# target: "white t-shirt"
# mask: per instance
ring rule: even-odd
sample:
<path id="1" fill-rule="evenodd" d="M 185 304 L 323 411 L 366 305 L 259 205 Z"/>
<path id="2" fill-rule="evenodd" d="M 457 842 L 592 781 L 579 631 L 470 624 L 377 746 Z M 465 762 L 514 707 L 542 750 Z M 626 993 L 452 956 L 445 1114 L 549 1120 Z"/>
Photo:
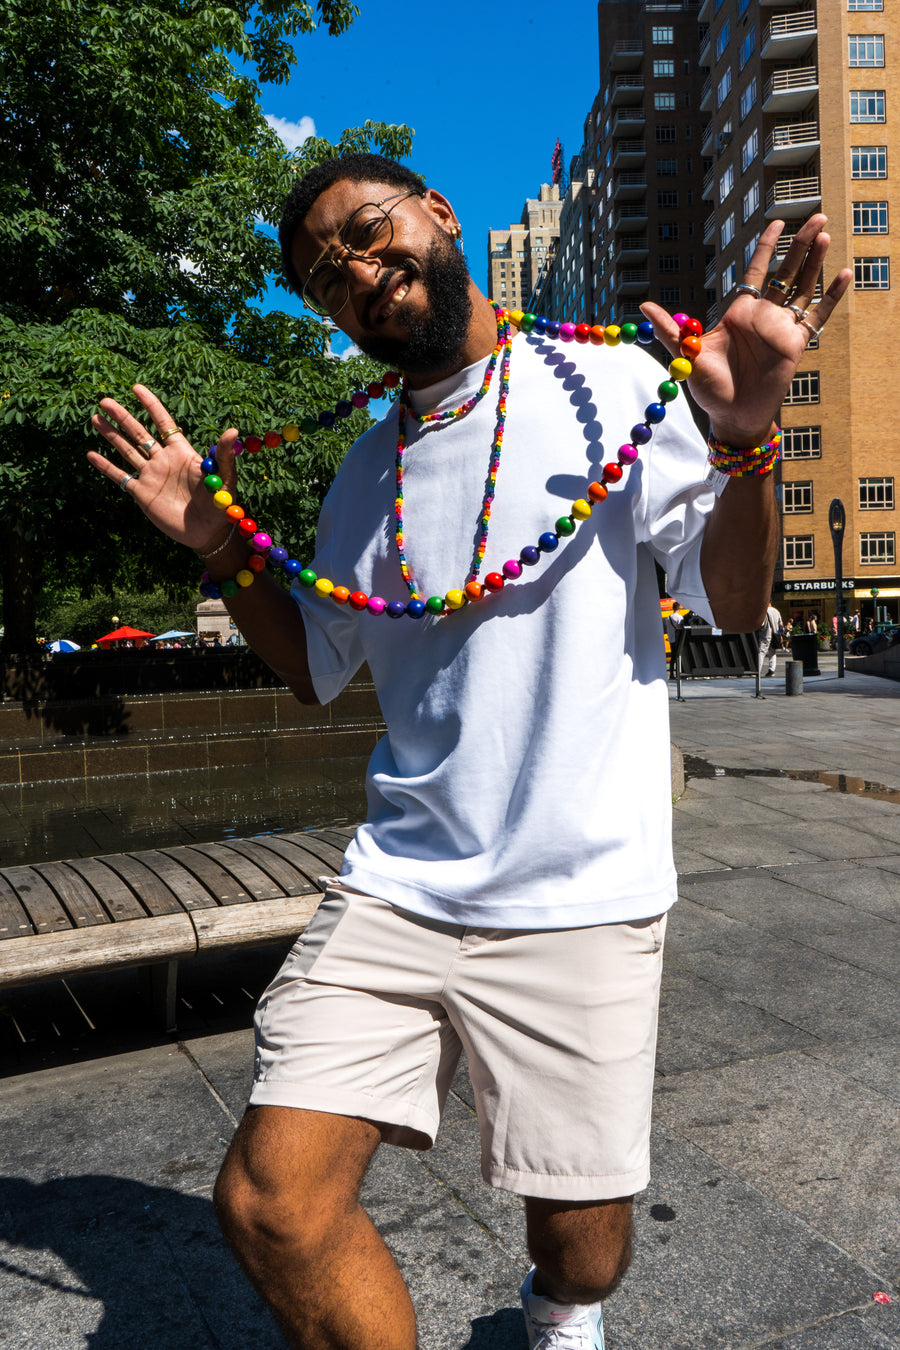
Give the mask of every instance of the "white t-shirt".
<path id="1" fill-rule="evenodd" d="M 653 557 L 666 568 L 670 593 L 691 609 L 710 613 L 698 566 L 702 531 L 715 497 L 703 483 L 706 452 L 683 397 L 677 400 L 641 456 L 577 532 L 503 590 L 442 618 L 396 619 L 355 612 L 294 583 L 307 631 L 311 674 L 321 702 L 335 698 L 364 660 L 369 664 L 387 727 L 371 758 L 367 778 L 368 818 L 346 851 L 342 875 L 349 884 L 415 913 L 456 923 L 503 929 L 554 929 L 649 917 L 665 910 L 675 901 L 666 671 Z M 506 428 L 482 580 L 566 515 L 654 400 L 663 369 L 640 349 L 579 347 L 519 334 L 513 342 Z M 423 598 L 463 587 L 471 566 L 497 414 L 499 367 L 489 392 L 463 419 L 424 429 L 408 418 L 404 471 L 405 553 Z M 408 600 L 394 541 L 395 459 L 398 415 L 395 409 L 351 448 L 323 507 L 313 568 L 320 577 L 386 599 Z M 484 361 L 415 396 L 417 411 L 457 407 L 483 383 Z"/>

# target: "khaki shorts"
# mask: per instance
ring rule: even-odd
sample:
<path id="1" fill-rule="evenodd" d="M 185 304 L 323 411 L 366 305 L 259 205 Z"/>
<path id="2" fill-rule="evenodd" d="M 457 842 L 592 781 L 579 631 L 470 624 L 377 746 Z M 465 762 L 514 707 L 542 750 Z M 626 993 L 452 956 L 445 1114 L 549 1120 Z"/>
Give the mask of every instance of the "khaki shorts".
<path id="1" fill-rule="evenodd" d="M 580 929 L 543 931 L 469 928 L 424 918 L 335 883 L 261 1000 L 256 1019 L 257 1052 L 252 1104 L 294 1107 L 368 1119 L 381 1125 L 386 1141 L 417 1148 L 431 1147 L 462 1048 L 467 1056 L 481 1134 L 483 1176 L 491 1185 L 530 1196 L 567 1200 L 598 1200 L 629 1196 L 648 1185 L 650 1119 L 665 916 Z"/>

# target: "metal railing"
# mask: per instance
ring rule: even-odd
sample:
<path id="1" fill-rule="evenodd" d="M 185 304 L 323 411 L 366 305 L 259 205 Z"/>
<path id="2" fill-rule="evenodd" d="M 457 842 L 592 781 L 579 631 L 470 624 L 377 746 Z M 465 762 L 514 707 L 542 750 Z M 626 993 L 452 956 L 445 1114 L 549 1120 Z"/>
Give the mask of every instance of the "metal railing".
<path id="1" fill-rule="evenodd" d="M 781 179 L 775 182 L 767 191 L 767 209 L 780 203 L 789 203 L 821 196 L 819 176 L 810 176 L 802 178 Z"/>
<path id="2" fill-rule="evenodd" d="M 805 145 L 819 141 L 819 128 L 817 120 L 777 124 L 769 134 L 766 141 L 765 154 L 767 155 L 776 149 Z"/>
<path id="3" fill-rule="evenodd" d="M 703 242 L 708 243 L 714 237 L 716 224 L 716 213 L 714 211 L 709 214 L 704 222 L 703 229 Z"/>
<path id="4" fill-rule="evenodd" d="M 785 37 L 809 31 L 815 32 L 817 27 L 815 10 L 807 11 L 796 11 L 775 16 L 770 20 L 765 36 L 765 40 L 781 37 Z"/>
<path id="5" fill-rule="evenodd" d="M 763 104 L 772 96 L 781 93 L 787 93 L 805 88 L 818 86 L 817 66 L 805 66 L 788 68 L 775 71 L 765 85 Z"/>

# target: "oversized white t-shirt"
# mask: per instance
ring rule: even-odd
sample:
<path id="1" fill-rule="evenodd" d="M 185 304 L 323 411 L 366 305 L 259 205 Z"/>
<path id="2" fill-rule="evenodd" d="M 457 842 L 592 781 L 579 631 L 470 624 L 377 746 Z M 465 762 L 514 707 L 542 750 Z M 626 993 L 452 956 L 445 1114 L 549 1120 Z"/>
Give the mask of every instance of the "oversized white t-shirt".
<path id="1" fill-rule="evenodd" d="M 333 699 L 365 660 L 371 671 L 387 727 L 372 756 L 367 774 L 368 817 L 346 851 L 342 874 L 348 884 L 420 915 L 462 924 L 503 929 L 554 929 L 649 917 L 665 910 L 675 901 L 666 671 L 653 557 L 665 567 L 671 591 L 685 607 L 710 614 L 698 566 L 703 526 L 715 498 L 704 485 L 705 449 L 682 396 L 672 404 L 648 448 L 572 536 L 499 592 L 444 617 L 392 618 L 351 610 L 294 583 L 307 632 L 311 674 L 320 701 Z M 482 580 L 569 512 L 653 401 L 664 370 L 641 349 L 567 345 L 519 333 L 513 342 L 506 428 Z M 463 587 L 471 566 L 497 415 L 499 368 L 489 392 L 462 420 L 421 428 L 409 417 L 404 465 L 405 552 L 423 598 Z M 395 459 L 398 415 L 395 409 L 351 448 L 323 507 L 313 568 L 320 577 L 386 599 L 408 600 L 394 541 Z M 414 396 L 418 412 L 457 407 L 482 385 L 485 361 Z"/>

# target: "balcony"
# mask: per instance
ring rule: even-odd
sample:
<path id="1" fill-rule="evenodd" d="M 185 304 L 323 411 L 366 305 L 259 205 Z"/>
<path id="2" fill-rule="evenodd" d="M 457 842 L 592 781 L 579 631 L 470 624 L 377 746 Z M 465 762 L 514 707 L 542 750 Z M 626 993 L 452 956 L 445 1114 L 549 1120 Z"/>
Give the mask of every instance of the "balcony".
<path id="1" fill-rule="evenodd" d="M 648 220 L 648 210 L 645 202 L 638 204 L 632 204 L 621 206 L 617 212 L 614 221 L 614 231 L 618 233 L 624 231 L 631 231 L 638 228 L 646 227 Z"/>
<path id="2" fill-rule="evenodd" d="M 792 228 L 786 225 L 776 244 L 774 253 L 770 262 L 770 269 L 775 271 L 786 255 L 790 246 L 794 239 L 798 231 L 799 227 Z"/>
<path id="3" fill-rule="evenodd" d="M 627 263 L 637 263 L 649 257 L 648 237 L 640 235 L 623 235 L 618 242 L 615 258 L 617 267 Z"/>
<path id="4" fill-rule="evenodd" d="M 697 15 L 698 23 L 709 23 L 713 17 L 713 0 L 701 0 L 700 8 Z"/>
<path id="5" fill-rule="evenodd" d="M 610 63 L 610 70 L 614 72 L 633 71 L 640 68 L 643 57 L 643 45 L 641 41 L 621 40 L 614 43 Z"/>
<path id="6" fill-rule="evenodd" d="M 646 115 L 643 107 L 630 107 L 619 109 L 613 121 L 612 134 L 614 138 L 622 136 L 627 137 L 633 137 L 637 133 L 642 133 L 646 125 Z"/>
<path id="7" fill-rule="evenodd" d="M 701 89 L 699 107 L 701 111 L 710 111 L 712 107 L 712 97 L 713 93 L 712 80 L 711 74 L 705 81 Z"/>
<path id="8" fill-rule="evenodd" d="M 708 262 L 704 276 L 704 285 L 706 289 L 712 289 L 715 287 L 717 275 L 717 265 L 716 258 L 714 257 Z"/>
<path id="9" fill-rule="evenodd" d="M 626 268 L 617 274 L 617 293 L 622 296 L 644 294 L 649 288 L 649 272 L 647 268 Z"/>
<path id="10" fill-rule="evenodd" d="M 711 157 L 713 153 L 715 138 L 715 128 L 713 119 L 711 119 L 702 130 L 701 156 L 706 157 Z"/>
<path id="11" fill-rule="evenodd" d="M 633 169 L 641 167 L 645 163 L 647 150 L 646 143 L 642 140 L 630 140 L 622 139 L 616 143 L 613 160 L 613 167 L 618 170 L 623 169 Z"/>
<path id="12" fill-rule="evenodd" d="M 820 146 L 819 127 L 816 120 L 776 124 L 766 140 L 764 159 L 765 166 L 780 167 L 785 166 L 802 167 Z"/>
<path id="13" fill-rule="evenodd" d="M 701 196 L 703 200 L 709 201 L 714 200 L 714 190 L 715 172 L 711 168 L 704 177 L 701 190 Z"/>
<path id="14" fill-rule="evenodd" d="M 821 207 L 821 192 L 820 181 L 817 176 L 799 178 L 789 178 L 778 180 L 767 192 L 765 215 L 767 219 L 804 219 L 815 210 Z"/>
<path id="15" fill-rule="evenodd" d="M 817 68 L 813 66 L 787 68 L 775 71 L 765 85 L 762 108 L 763 112 L 778 114 L 788 112 L 802 112 L 818 92 Z"/>
<path id="16" fill-rule="evenodd" d="M 644 171 L 619 173 L 615 178 L 613 196 L 614 200 L 618 202 L 635 200 L 645 195 L 647 190 L 647 176 Z"/>
<path id="17" fill-rule="evenodd" d="M 699 57 L 699 66 L 710 67 L 712 64 L 711 53 L 712 41 L 711 32 L 708 31 L 706 36 L 702 41 Z"/>
<path id="18" fill-rule="evenodd" d="M 611 99 L 613 106 L 617 107 L 641 102 L 644 91 L 644 78 L 642 74 L 617 75 L 613 81 Z"/>
<path id="19" fill-rule="evenodd" d="M 765 30 L 762 43 L 761 55 L 764 60 L 785 60 L 794 59 L 805 54 L 817 36 L 817 26 L 815 10 L 804 10 L 774 16 Z"/>
<path id="20" fill-rule="evenodd" d="M 703 226 L 703 242 L 706 246 L 714 241 L 716 226 L 716 214 L 714 210 L 707 217 Z"/>

